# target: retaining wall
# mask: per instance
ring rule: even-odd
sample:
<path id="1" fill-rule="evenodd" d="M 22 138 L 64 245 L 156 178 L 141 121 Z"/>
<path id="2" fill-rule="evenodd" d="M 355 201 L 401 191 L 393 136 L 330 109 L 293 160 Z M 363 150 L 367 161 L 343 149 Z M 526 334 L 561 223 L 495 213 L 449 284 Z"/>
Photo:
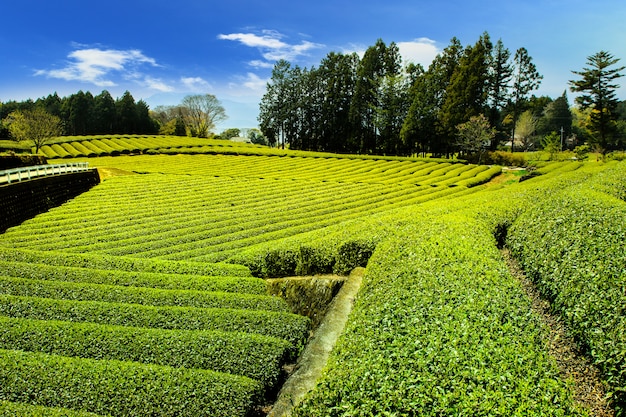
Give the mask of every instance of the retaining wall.
<path id="1" fill-rule="evenodd" d="M 86 191 L 100 182 L 97 169 L 87 171 L 43 177 L 27 181 L 0 186 L 0 234 L 10 227 L 18 225 L 24 221 L 57 206 Z"/>

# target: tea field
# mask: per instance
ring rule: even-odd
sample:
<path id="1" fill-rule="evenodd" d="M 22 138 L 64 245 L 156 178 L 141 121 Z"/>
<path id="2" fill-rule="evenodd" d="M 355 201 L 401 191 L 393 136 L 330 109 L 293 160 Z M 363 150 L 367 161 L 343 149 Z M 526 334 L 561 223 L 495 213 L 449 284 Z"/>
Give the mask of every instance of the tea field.
<path id="1" fill-rule="evenodd" d="M 512 277 L 498 248 L 507 245 L 565 321 L 582 348 L 602 371 L 616 415 L 624 415 L 626 338 L 624 313 L 625 163 L 565 162 L 542 165 L 537 176 L 520 183 L 490 182 L 503 168 L 471 165 L 450 161 L 293 153 L 238 144 L 224 153 L 211 144 L 182 143 L 179 154 L 167 138 L 72 140 L 85 148 L 134 142 L 135 150 L 103 153 L 86 159 L 58 144 L 76 159 L 119 173 L 71 201 L 0 234 L 0 415 L 96 415 L 257 416 L 261 406 L 271 401 L 284 376 L 283 366 L 297 358 L 309 335 L 310 320 L 290 312 L 283 299 L 268 296 L 263 277 L 348 272 L 358 265 L 367 267 L 351 316 L 316 387 L 294 411 L 296 416 L 447 415 L 497 416 L 534 415 L 557 416 L 590 415 L 574 397 L 572 384 L 561 376 L 556 359 L 546 351 L 546 327 L 532 310 L 520 283 Z"/>

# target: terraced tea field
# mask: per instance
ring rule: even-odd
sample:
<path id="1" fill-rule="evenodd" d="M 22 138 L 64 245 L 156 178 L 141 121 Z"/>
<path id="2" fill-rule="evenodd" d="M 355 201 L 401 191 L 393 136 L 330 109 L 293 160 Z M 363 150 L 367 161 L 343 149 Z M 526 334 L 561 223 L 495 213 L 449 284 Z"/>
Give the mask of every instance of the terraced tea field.
<path id="1" fill-rule="evenodd" d="M 126 174 L 109 178 L 88 192 L 0 235 L 0 411 L 17 415 L 93 415 L 250 416 L 271 400 L 284 375 L 282 367 L 297 357 L 309 335 L 310 320 L 290 312 L 284 300 L 268 296 L 265 283 L 260 277 L 333 272 L 346 273 L 357 266 L 368 266 L 352 314 L 317 386 L 293 412 L 297 416 L 442 415 L 508 416 L 513 415 L 588 415 L 560 373 L 555 358 L 545 350 L 545 329 L 519 284 L 511 276 L 496 244 L 506 242 L 508 229 L 516 230 L 510 241 L 517 248 L 524 226 L 510 227 L 537 203 L 571 188 L 573 194 L 589 187 L 607 196 L 605 204 L 621 208 L 616 178 L 623 178 L 624 164 L 561 163 L 542 167 L 539 176 L 519 184 L 486 186 L 502 168 L 412 159 L 325 155 L 212 154 L 110 156 L 89 158 L 90 165 L 111 168 Z M 599 237 L 622 230 L 618 221 L 599 228 Z M 620 250 L 618 245 L 595 250 L 596 260 Z M 606 369 L 611 386 L 620 386 L 620 375 Z M 624 342 L 616 333 L 601 343 L 610 345 Z M 620 315 L 612 313 L 609 326 L 623 326 Z M 611 397 L 618 411 L 623 397 L 617 393 Z M 517 249 L 530 267 L 532 255 Z M 612 304 L 621 302 L 619 292 L 611 292 Z M 623 281 L 617 275 L 610 285 L 619 287 Z M 610 356 L 613 365 L 624 356 Z"/>

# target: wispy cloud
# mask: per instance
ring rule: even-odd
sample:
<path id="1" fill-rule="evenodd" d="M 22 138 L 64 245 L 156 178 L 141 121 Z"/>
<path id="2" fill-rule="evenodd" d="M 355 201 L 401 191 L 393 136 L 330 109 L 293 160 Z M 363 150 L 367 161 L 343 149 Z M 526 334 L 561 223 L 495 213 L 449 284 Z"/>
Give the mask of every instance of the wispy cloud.
<path id="1" fill-rule="evenodd" d="M 308 41 L 301 41 L 300 43 L 292 44 L 282 40 L 286 37 L 277 31 L 271 30 L 263 30 L 260 34 L 252 33 L 240 33 L 222 34 L 218 35 L 218 39 L 234 41 L 238 42 L 246 46 L 258 49 L 265 61 L 259 60 L 254 60 L 249 62 L 250 67 L 263 68 L 271 67 L 275 61 L 282 59 L 290 61 L 296 59 L 300 56 L 305 55 L 311 50 L 324 47 L 324 45 Z"/>
<path id="2" fill-rule="evenodd" d="M 155 67 L 159 66 L 154 59 L 143 54 L 140 50 L 134 49 L 125 50 L 90 48 L 83 48 L 72 51 L 68 56 L 68 60 L 64 68 L 36 70 L 35 75 L 72 81 L 78 81 L 93 84 L 100 87 L 111 87 L 117 85 L 114 75 L 118 75 L 125 79 L 132 79 L 161 91 L 171 88 L 164 83 L 148 76 L 139 70 L 144 65 Z"/>
<path id="3" fill-rule="evenodd" d="M 163 92 L 171 92 L 175 90 L 175 88 L 158 78 L 154 78 L 146 75 L 141 83 L 145 86 L 152 90 Z"/>
<path id="4" fill-rule="evenodd" d="M 205 91 L 211 89 L 212 87 L 209 82 L 200 77 L 182 77 L 180 80 L 186 89 L 192 91 Z"/>

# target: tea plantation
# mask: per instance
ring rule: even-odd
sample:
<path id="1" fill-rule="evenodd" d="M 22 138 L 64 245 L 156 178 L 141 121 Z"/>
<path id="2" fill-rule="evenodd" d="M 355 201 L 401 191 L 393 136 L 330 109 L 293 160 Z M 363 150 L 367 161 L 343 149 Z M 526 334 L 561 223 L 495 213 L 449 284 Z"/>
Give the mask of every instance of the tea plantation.
<path id="1" fill-rule="evenodd" d="M 0 415 L 92 415 L 251 416 L 272 399 L 284 376 L 282 366 L 298 357 L 309 335 L 310 320 L 290 312 L 284 300 L 268 296 L 263 277 L 348 272 L 357 266 L 368 266 L 347 324 L 315 389 L 294 409 L 295 416 L 529 416 L 584 416 L 590 413 L 573 398 L 571 382 L 564 379 L 546 347 L 547 328 L 533 311 L 520 283 L 510 274 L 499 248 L 506 244 L 563 320 L 582 349 L 601 370 L 616 415 L 626 415 L 626 323 L 625 314 L 625 162 L 566 162 L 543 165 L 532 179 L 511 184 L 489 182 L 502 168 L 441 161 L 260 151 L 249 145 L 235 145 L 227 152 L 216 151 L 217 145 L 182 143 L 177 154 L 166 138 L 105 138 L 72 140 L 73 149 L 118 145 L 116 153 L 71 153 L 69 147 L 58 144 L 72 156 L 107 155 L 88 158 L 90 164 L 128 174 L 108 178 L 85 194 L 0 235 Z M 136 143 L 130 152 L 120 148 L 129 142 Z"/>

